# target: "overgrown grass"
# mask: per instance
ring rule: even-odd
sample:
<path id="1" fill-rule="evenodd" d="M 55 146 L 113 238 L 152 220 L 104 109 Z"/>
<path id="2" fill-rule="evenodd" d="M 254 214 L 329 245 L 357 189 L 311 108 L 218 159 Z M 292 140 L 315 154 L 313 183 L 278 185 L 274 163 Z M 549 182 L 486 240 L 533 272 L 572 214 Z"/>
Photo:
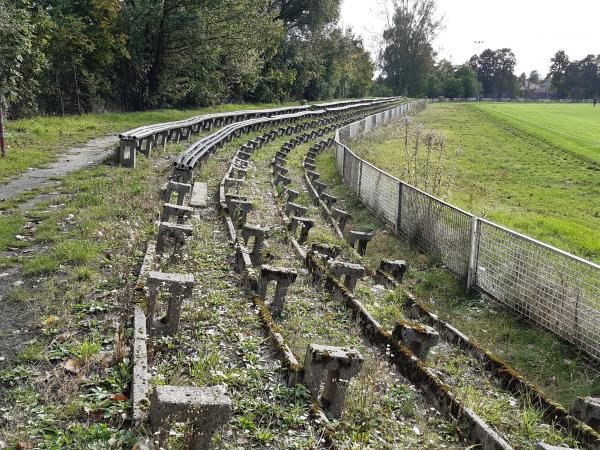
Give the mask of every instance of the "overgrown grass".
<path id="1" fill-rule="evenodd" d="M 7 216 L 0 216 L 0 251 L 5 251 L 8 247 L 16 245 L 18 241 L 16 237 L 19 233 L 23 224 L 25 223 L 25 219 L 19 214 L 12 214 Z"/>
<path id="2" fill-rule="evenodd" d="M 28 168 L 44 166 L 53 161 L 59 153 L 71 146 L 83 143 L 94 137 L 121 132 L 144 125 L 179 120 L 207 113 L 266 108 L 284 106 L 296 103 L 287 104 L 234 104 L 186 110 L 169 109 L 143 112 L 92 114 L 65 117 L 49 116 L 11 121 L 7 121 L 5 125 L 7 135 L 6 139 L 9 146 L 8 156 L 0 161 L 0 182 L 28 170 Z"/>
<path id="3" fill-rule="evenodd" d="M 302 364 L 308 344 L 315 343 L 358 349 L 365 359 L 361 372 L 350 382 L 343 417 L 338 421 L 334 421 L 336 447 L 349 448 L 454 448 L 458 446 L 455 424 L 442 418 L 437 412 L 431 411 L 426 403 L 383 357 L 381 353 L 366 342 L 344 303 L 336 300 L 320 286 L 313 285 L 309 276 L 302 274 L 304 266 L 302 259 L 297 257 L 289 244 L 286 232 L 272 232 L 267 241 L 269 263 L 276 266 L 297 268 L 300 273 L 288 291 L 282 316 L 274 319 L 280 328 L 286 342 Z M 264 220 L 266 215 L 271 215 L 270 225 L 274 228 L 281 225 L 274 196 L 263 190 L 271 190 L 267 154 L 272 156 L 282 142 L 275 141 L 255 152 L 253 159 L 254 168 L 245 188 L 254 195 L 259 207 L 249 215 L 249 221 Z M 308 244 L 315 242 L 343 245 L 346 251 L 350 248 L 337 238 L 322 217 L 319 208 L 311 204 L 307 216 L 315 220 L 315 225 L 310 231 Z M 290 171 L 288 175 L 293 181 L 290 187 L 300 192 L 305 191 L 300 165 L 301 157 L 308 145 L 297 146 L 289 153 L 286 166 Z M 274 286 L 269 286 L 267 298 L 273 296 Z M 260 191 L 260 198 L 255 197 Z"/>
<path id="4" fill-rule="evenodd" d="M 151 230 L 159 202 L 159 187 L 169 167 L 168 162 L 159 156 L 160 164 L 141 158 L 136 169 L 120 168 L 111 163 L 73 173 L 64 178 L 57 189 L 62 193 L 49 201 L 38 203 L 33 210 L 21 213 L 14 209 L 5 210 L 1 219 L 12 226 L 0 228 L 4 246 L 29 246 L 28 252 L 12 257 L 8 254 L 6 260 L 20 265 L 24 283 L 5 293 L 4 300 L 17 302 L 23 309 L 23 322 L 34 335 L 0 371 L 0 413 L 5 419 L 0 426 L 0 448 L 19 448 L 27 444 L 43 448 L 131 448 L 135 442 L 134 435 L 125 429 L 131 405 L 128 392 L 131 369 L 126 354 L 127 327 L 122 318 L 128 317 L 129 285 L 143 254 L 143 243 Z M 180 152 L 181 146 L 168 146 L 167 153 Z M 25 240 L 13 241 L 16 234 L 24 235 Z"/>
<path id="5" fill-rule="evenodd" d="M 592 124 L 600 120 L 600 111 L 588 105 L 506 105 L 432 104 L 414 119 L 429 129 L 433 129 L 445 133 L 450 149 L 460 147 L 463 151 L 455 176 L 449 201 L 457 206 L 585 258 L 600 262 L 600 201 L 600 132 Z M 401 177 L 403 168 L 398 163 L 398 157 L 403 150 L 402 126 L 398 123 L 392 132 L 386 127 L 373 133 L 353 146 L 354 150 L 382 169 Z M 588 143 L 582 147 L 581 139 Z"/>
<path id="6" fill-rule="evenodd" d="M 381 259 L 406 259 L 411 269 L 405 279 L 405 286 L 419 298 L 429 304 L 441 317 L 504 359 L 540 387 L 553 399 L 570 408 L 577 396 L 600 396 L 600 377 L 571 347 L 553 334 L 518 320 L 510 313 L 491 302 L 485 301 L 476 295 L 465 295 L 464 280 L 458 279 L 436 261 L 417 251 L 399 238 L 361 203 L 355 195 L 343 184 L 335 166 L 335 154 L 328 150 L 317 158 L 317 170 L 321 175 L 321 179 L 331 187 L 333 194 L 344 201 L 344 207 L 353 215 L 346 228 L 355 230 L 370 229 L 378 230 L 367 248 L 365 260 L 372 269 L 378 268 Z M 402 296 L 391 296 L 384 302 L 380 302 L 378 314 L 389 326 L 402 316 L 400 305 L 404 302 Z"/>

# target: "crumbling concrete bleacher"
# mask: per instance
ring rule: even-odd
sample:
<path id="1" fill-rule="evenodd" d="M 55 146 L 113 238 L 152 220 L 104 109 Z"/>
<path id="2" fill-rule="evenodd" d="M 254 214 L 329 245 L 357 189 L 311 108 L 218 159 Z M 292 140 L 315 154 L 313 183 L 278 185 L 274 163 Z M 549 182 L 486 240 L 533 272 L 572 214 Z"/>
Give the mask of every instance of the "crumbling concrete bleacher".
<path id="1" fill-rule="evenodd" d="M 173 335 L 178 332 L 182 306 L 184 301 L 191 298 L 194 285 L 194 277 L 190 274 L 181 274 L 165 273 L 153 271 L 148 276 L 147 284 L 148 290 L 147 313 L 147 327 L 151 336 L 160 335 Z M 157 314 L 162 291 L 168 292 L 167 311 L 165 316 L 161 318 L 157 318 Z"/>
<path id="2" fill-rule="evenodd" d="M 310 344 L 307 349 L 304 364 L 304 383 L 314 399 L 319 401 L 325 408 L 329 410 L 334 418 L 341 418 L 346 396 L 346 392 L 351 379 L 359 373 L 364 359 L 358 350 L 329 346 Z"/>

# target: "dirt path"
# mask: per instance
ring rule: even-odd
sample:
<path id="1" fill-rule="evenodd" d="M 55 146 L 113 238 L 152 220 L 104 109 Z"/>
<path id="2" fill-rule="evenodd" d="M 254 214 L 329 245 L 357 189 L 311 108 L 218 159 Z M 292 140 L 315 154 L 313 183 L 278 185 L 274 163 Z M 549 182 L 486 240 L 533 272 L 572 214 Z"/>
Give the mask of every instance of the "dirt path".
<path id="1" fill-rule="evenodd" d="M 75 170 L 93 166 L 101 162 L 110 156 L 118 142 L 118 136 L 104 136 L 91 140 L 80 146 L 70 148 L 55 162 L 47 168 L 36 168 L 0 186 L 0 204 L 24 192 L 59 183 L 56 177 L 61 177 Z M 19 268 L 16 266 L 0 269 L 0 299 L 4 307 L 0 315 L 0 366 L 10 360 L 35 334 L 32 328 L 32 322 L 28 316 L 24 303 L 8 298 L 14 290 L 26 284 Z M 51 199 L 62 193 L 58 192 L 38 194 L 18 206 L 20 211 L 27 211 L 33 208 L 38 202 Z M 3 256 L 17 256 L 23 253 L 19 250 L 3 252 Z M 32 252 L 31 247 L 25 251 Z"/>
<path id="2" fill-rule="evenodd" d="M 38 168 L 31 170 L 20 176 L 11 180 L 7 183 L 0 186 L 0 203 L 10 199 L 23 192 L 58 183 L 54 178 L 63 176 L 75 170 L 92 166 L 97 164 L 110 156 L 119 140 L 117 135 L 110 135 L 95 138 L 80 146 L 70 148 L 64 154 L 60 155 L 58 160 L 46 168 Z M 33 206 L 30 199 L 28 203 L 29 207 Z"/>

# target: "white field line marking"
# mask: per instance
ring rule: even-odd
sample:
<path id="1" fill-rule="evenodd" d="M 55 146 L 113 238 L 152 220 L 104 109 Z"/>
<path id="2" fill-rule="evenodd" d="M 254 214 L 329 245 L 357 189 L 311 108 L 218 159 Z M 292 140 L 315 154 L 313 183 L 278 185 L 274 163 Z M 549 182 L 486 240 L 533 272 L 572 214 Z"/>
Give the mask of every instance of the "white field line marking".
<path id="1" fill-rule="evenodd" d="M 573 139 L 577 141 L 581 141 L 586 143 L 590 145 L 595 148 L 600 148 L 600 142 L 593 141 L 588 139 L 576 136 L 571 134 L 542 124 L 542 123 L 516 116 L 500 110 L 495 110 L 495 111 L 517 120 L 533 125 L 535 125 L 539 127 L 565 136 Z"/>

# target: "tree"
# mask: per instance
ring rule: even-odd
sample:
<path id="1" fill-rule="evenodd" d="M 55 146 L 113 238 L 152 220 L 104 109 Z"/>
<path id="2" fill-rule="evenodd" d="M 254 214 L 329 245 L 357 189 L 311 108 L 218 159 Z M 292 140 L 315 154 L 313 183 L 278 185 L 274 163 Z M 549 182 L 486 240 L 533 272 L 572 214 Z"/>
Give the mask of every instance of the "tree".
<path id="1" fill-rule="evenodd" d="M 478 80 L 481 83 L 484 97 L 494 96 L 499 98 L 504 97 L 511 97 L 515 94 L 517 78 L 513 73 L 516 63 L 516 58 L 511 49 L 506 48 L 496 50 L 486 49 L 479 56 L 475 55 L 469 60 L 469 66 L 476 71 Z"/>
<path id="2" fill-rule="evenodd" d="M 22 116 L 37 112 L 69 114 L 110 109 L 142 109 L 154 107 L 184 107 L 205 105 L 228 101 L 264 100 L 273 101 L 303 98 L 314 99 L 367 95 L 371 88 L 374 69 L 370 56 L 359 39 L 350 30 L 344 31 L 337 26 L 341 0 L 0 0 L 0 95 L 9 103 L 11 116 Z"/>
<path id="3" fill-rule="evenodd" d="M 461 82 L 462 86 L 463 96 L 466 98 L 471 98 L 477 96 L 479 93 L 479 86 L 477 81 L 476 74 L 467 64 L 461 66 L 456 70 L 455 75 Z"/>
<path id="4" fill-rule="evenodd" d="M 433 69 L 434 57 L 432 42 L 441 24 L 441 20 L 436 17 L 436 5 L 434 0 L 395 0 L 392 21 L 383 33 L 383 40 L 384 46 L 380 54 L 380 65 L 388 85 L 398 94 L 415 96 L 423 93 L 427 74 Z"/>
<path id="5" fill-rule="evenodd" d="M 40 89 L 39 76 L 45 62 L 44 56 L 39 46 L 35 45 L 36 35 L 38 28 L 30 15 L 25 9 L 16 7 L 4 0 L 0 0 L 0 105 L 8 109 L 8 113 L 12 116 L 20 116 L 34 114 L 38 111 L 37 98 Z"/>
<path id="6" fill-rule="evenodd" d="M 554 92 L 561 98 L 566 97 L 565 78 L 566 70 L 570 63 L 569 58 L 563 50 L 557 51 L 551 61 L 550 73 L 551 79 L 551 85 Z"/>
<path id="7" fill-rule="evenodd" d="M 336 21 L 339 17 L 341 0 L 273 0 L 271 10 L 277 12 L 280 19 L 284 22 L 286 29 L 295 31 L 303 34 L 309 31 L 312 32 L 319 31 L 329 24 Z"/>
<path id="8" fill-rule="evenodd" d="M 126 68 L 129 75 L 125 91 L 134 93 L 127 101 L 138 107 L 146 106 L 206 104 L 230 98 L 239 98 L 256 87 L 266 57 L 276 45 L 283 30 L 268 0 L 127 0 L 125 17 L 132 31 L 129 47 L 132 58 Z"/>
<path id="9" fill-rule="evenodd" d="M 540 78 L 539 73 L 535 70 L 533 70 L 528 77 L 524 72 L 518 77 L 518 82 L 521 87 L 521 90 L 525 98 L 528 99 L 530 95 L 535 88 L 538 82 L 539 84 Z"/>
<path id="10" fill-rule="evenodd" d="M 272 2 L 286 30 L 276 52 L 263 68 L 263 75 L 256 88 L 248 97 L 254 100 L 269 101 L 284 100 L 290 97 L 316 100 L 333 97 L 362 96 L 367 94 L 371 86 L 374 69 L 370 56 L 363 46 L 362 41 L 353 34 L 351 30 L 342 31 L 335 23 L 339 17 L 340 0 L 307 0 L 285 1 L 280 0 Z"/>

